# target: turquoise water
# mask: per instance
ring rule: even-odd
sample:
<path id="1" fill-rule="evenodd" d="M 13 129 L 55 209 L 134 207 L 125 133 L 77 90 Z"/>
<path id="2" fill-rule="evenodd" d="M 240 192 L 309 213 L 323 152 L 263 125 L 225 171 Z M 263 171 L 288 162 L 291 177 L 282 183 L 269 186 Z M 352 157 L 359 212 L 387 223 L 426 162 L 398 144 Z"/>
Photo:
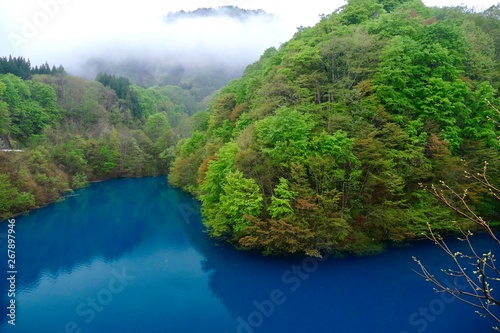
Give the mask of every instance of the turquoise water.
<path id="1" fill-rule="evenodd" d="M 235 332 L 240 333 L 263 332 L 382 332 L 386 333 L 441 332 L 488 332 L 493 324 L 491 320 L 481 318 L 465 305 L 446 296 L 434 293 L 431 286 L 415 274 L 412 256 L 416 255 L 427 263 L 429 269 L 438 273 L 444 257 L 431 242 L 390 250 L 380 256 L 321 260 L 306 258 L 274 258 L 238 251 L 209 239 L 204 232 L 200 220 L 198 203 L 181 191 L 168 187 L 164 177 L 114 180 L 91 185 L 63 201 L 17 218 L 14 226 L 16 239 L 15 326 L 9 324 L 7 267 L 7 223 L 0 223 L 1 285 L 0 331 L 24 333 L 96 333 Z"/>

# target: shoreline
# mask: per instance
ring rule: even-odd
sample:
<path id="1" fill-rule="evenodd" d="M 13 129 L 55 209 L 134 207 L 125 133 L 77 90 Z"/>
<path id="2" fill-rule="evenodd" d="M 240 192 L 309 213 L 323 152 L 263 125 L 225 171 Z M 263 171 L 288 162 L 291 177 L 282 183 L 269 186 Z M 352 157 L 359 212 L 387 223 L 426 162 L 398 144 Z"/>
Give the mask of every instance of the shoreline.
<path id="1" fill-rule="evenodd" d="M 72 193 L 81 189 L 83 189 L 95 183 L 99 183 L 112 180 L 119 179 L 135 179 L 149 177 L 157 177 L 168 176 L 165 174 L 161 174 L 157 175 L 147 175 L 131 177 L 117 177 L 105 179 L 93 180 L 88 182 L 88 185 L 80 188 L 71 189 L 67 189 L 65 192 L 59 193 L 58 197 L 55 200 L 47 202 L 39 206 L 33 207 L 26 211 L 22 212 L 15 213 L 1 220 L 0 219 L 0 223 L 3 223 L 9 220 L 17 217 L 23 215 L 27 215 L 34 211 L 65 200 L 65 198 L 73 196 Z"/>
<path id="2" fill-rule="evenodd" d="M 330 251 L 323 253 L 322 256 L 326 255 L 337 258 L 360 257 L 358 258 L 382 255 L 390 249 L 405 248 L 405 247 L 418 245 L 430 240 L 423 235 L 419 235 L 421 236 L 399 242 L 382 242 L 382 248 L 378 251 L 361 253 L 337 251 L 333 249 Z M 107 179 L 91 180 L 87 186 L 76 189 L 70 189 L 65 192 L 61 193 L 59 197 L 55 200 L 29 210 L 25 212 L 18 213 L 1 220 L 0 223 L 7 223 L 11 220 L 15 219 L 20 216 L 29 214 L 33 211 L 61 202 L 70 197 L 80 195 L 73 192 L 89 187 L 90 185 L 108 181 L 146 178 L 153 177 L 165 177 L 166 180 L 169 175 L 163 174 L 157 175 L 148 175 L 132 177 L 116 177 Z M 309 257 L 303 254 L 294 253 L 275 255 L 265 255 L 259 251 L 240 249 L 232 243 L 228 242 L 229 245 L 239 251 L 245 252 L 248 251 L 253 252 L 263 257 L 270 257 L 283 258 L 292 257 L 296 255 Z M 460 237 L 461 233 L 458 231 L 454 233 L 454 232 L 441 233 L 443 237 L 452 240 Z M 181 188 L 177 188 L 181 191 L 196 199 L 195 196 Z M 481 230 L 474 230 L 474 233 L 481 235 L 485 233 Z M 213 240 L 217 240 L 218 239 L 208 236 L 206 236 Z M 500 226 L 497 225 L 497 230 L 500 230 Z"/>

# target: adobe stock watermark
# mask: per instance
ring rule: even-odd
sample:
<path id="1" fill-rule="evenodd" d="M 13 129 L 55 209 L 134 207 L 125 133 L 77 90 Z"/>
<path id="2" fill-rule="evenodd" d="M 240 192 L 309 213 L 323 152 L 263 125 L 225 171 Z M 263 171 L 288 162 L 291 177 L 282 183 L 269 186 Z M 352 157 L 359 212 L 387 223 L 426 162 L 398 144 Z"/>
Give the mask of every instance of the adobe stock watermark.
<path id="1" fill-rule="evenodd" d="M 59 13 L 62 6 L 66 5 L 73 0 L 39 0 L 37 9 L 33 14 L 26 16 L 20 17 L 20 33 L 10 32 L 8 38 L 12 47 L 19 53 L 21 46 L 27 44 L 31 40 L 37 37 L 40 33 L 40 31 L 47 27 L 51 20 L 55 18 Z"/>
<path id="2" fill-rule="evenodd" d="M 281 277 L 281 281 L 286 288 L 282 289 L 278 288 L 271 291 L 268 298 L 261 301 L 255 299 L 252 303 L 255 309 L 256 310 L 250 312 L 246 317 L 237 316 L 238 325 L 236 329 L 236 333 L 253 333 L 254 330 L 264 325 L 266 319 L 271 317 L 279 306 L 283 304 L 287 301 L 287 293 L 294 292 L 298 290 L 304 281 L 308 280 L 313 273 L 317 271 L 320 262 L 326 261 L 329 257 L 329 255 L 318 258 L 309 257 L 302 260 L 301 265 L 294 265 L 283 273 Z"/>
<path id="3" fill-rule="evenodd" d="M 410 332 L 408 331 L 402 331 L 399 333 L 409 333 L 413 332 L 422 333 L 427 329 L 429 325 L 437 320 L 440 315 L 444 313 L 446 309 L 446 305 L 454 302 L 456 298 L 448 293 L 443 291 L 438 292 L 440 295 L 429 302 L 426 306 L 422 306 L 418 308 L 418 310 L 414 312 L 409 315 L 408 320 L 409 325 L 415 329 Z M 450 290 L 457 288 L 461 290 L 467 287 L 458 284 L 455 279 L 455 284 L 452 284 L 449 280 L 445 280 L 444 283 Z"/>
<path id="4" fill-rule="evenodd" d="M 199 218 L 200 216 L 200 210 L 199 205 L 196 199 L 192 197 L 192 200 L 190 204 L 184 203 L 179 204 L 178 207 L 180 213 L 183 219 L 185 224 L 190 224 L 193 217 Z"/>
<path id="5" fill-rule="evenodd" d="M 82 333 L 82 323 L 89 324 L 94 321 L 98 314 L 104 311 L 105 307 L 111 304 L 116 295 L 120 294 L 129 284 L 129 283 L 135 279 L 135 276 L 131 275 L 126 272 L 126 268 L 122 268 L 121 272 L 119 272 L 114 269 L 110 272 L 112 276 L 109 280 L 105 288 L 100 289 L 96 294 L 86 297 L 86 299 L 79 303 L 75 309 L 75 312 L 83 323 L 76 320 L 66 322 L 62 330 L 52 333 Z"/>

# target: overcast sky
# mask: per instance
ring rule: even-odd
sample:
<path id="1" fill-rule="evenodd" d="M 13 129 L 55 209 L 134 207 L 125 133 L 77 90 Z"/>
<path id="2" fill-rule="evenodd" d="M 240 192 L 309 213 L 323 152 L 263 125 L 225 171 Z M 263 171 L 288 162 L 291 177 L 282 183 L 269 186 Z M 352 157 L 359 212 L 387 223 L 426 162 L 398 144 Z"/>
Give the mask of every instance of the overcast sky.
<path id="1" fill-rule="evenodd" d="M 203 49 L 214 54 L 223 52 L 229 58 L 240 59 L 241 62 L 253 62 L 268 46 L 277 46 L 291 38 L 297 27 L 314 25 L 319 19 L 318 15 L 331 13 L 346 2 L 338 0 L 314 0 L 286 2 L 278 0 L 145 0 L 0 0 L 0 56 L 21 55 L 31 59 L 35 65 L 47 61 L 51 64 L 62 64 L 68 68 L 76 59 L 102 55 L 122 57 L 126 54 L 145 54 L 161 56 L 163 50 L 181 49 L 190 52 Z M 261 21 L 257 19 L 246 24 L 236 23 L 230 20 L 204 20 L 171 26 L 161 23 L 157 18 L 168 13 L 183 10 L 187 11 L 202 7 L 215 7 L 231 5 L 247 9 L 262 9 L 276 16 L 274 21 Z M 448 0 L 429 0 L 424 2 L 429 5 L 463 5 L 486 8 L 499 1 L 480 0 L 459 2 Z"/>

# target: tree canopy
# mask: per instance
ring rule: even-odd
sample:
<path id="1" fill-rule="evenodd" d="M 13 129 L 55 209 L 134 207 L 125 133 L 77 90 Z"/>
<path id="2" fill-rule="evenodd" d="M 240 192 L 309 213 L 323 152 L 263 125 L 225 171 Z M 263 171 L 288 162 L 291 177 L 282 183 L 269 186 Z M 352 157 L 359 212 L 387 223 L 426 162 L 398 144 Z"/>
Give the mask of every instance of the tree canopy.
<path id="1" fill-rule="evenodd" d="M 468 182 L 457 176 L 469 165 L 491 158 L 499 160 L 498 128 L 484 121 L 492 113 L 484 98 L 498 105 L 500 44 L 495 42 L 500 34 L 500 26 L 493 7 L 483 13 L 472 12 L 466 8 L 428 8 L 419 0 L 401 1 L 351 0 L 335 13 L 324 15 L 315 27 L 299 29 L 293 38 L 278 49 L 271 48 L 264 53 L 259 61 L 248 66 L 243 76 L 220 90 L 208 109 L 208 127 L 200 128 L 191 139 L 180 141 L 176 149 L 177 156 L 170 173 L 170 182 L 198 195 L 203 205 L 204 220 L 211 235 L 223 238 L 241 248 L 258 250 L 268 254 L 301 252 L 317 256 L 320 252 L 345 251 L 355 253 L 368 253 L 381 250 L 384 244 L 418 238 L 427 230 L 427 222 L 440 232 L 450 232 L 455 229 L 453 214 L 435 203 L 431 195 L 419 188 L 418 183 L 444 180 L 464 189 Z M 486 193 L 472 188 L 474 203 L 485 215 L 497 219 L 498 203 L 482 200 Z M 498 168 L 489 171 L 491 179 L 498 179 Z"/>
<path id="2" fill-rule="evenodd" d="M 188 114 L 172 102 L 160 87 L 139 87 L 130 83 L 128 79 L 102 73 L 95 82 L 67 75 L 30 74 L 29 79 L 9 73 L 0 75 L 0 135 L 16 148 L 25 152 L 0 152 L 0 176 L 2 184 L 0 191 L 0 220 L 55 200 L 65 191 L 86 186 L 89 181 L 121 177 L 130 177 L 161 174 L 166 174 L 173 159 L 176 143 L 190 131 L 191 121 Z M 21 58 L 20 64 L 30 64 Z"/>

